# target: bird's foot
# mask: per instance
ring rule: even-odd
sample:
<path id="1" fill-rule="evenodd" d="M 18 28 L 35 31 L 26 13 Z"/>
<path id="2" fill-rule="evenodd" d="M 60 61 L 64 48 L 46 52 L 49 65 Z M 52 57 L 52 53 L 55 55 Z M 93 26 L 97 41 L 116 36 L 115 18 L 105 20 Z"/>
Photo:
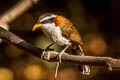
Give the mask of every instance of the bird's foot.
<path id="1" fill-rule="evenodd" d="M 60 64 L 61 63 L 61 59 L 62 53 L 63 55 L 65 51 L 63 50 L 58 54 L 58 59 Z"/>
<path id="2" fill-rule="evenodd" d="M 106 63 L 106 65 L 108 69 L 108 70 L 112 71 L 112 68 L 110 63 Z"/>
<path id="3" fill-rule="evenodd" d="M 42 60 L 44 57 L 44 55 L 46 51 L 45 49 L 42 53 L 41 58 Z"/>
<path id="4" fill-rule="evenodd" d="M 82 74 L 89 75 L 90 75 L 90 70 L 89 66 L 85 65 L 83 66 L 83 70 Z"/>
<path id="5" fill-rule="evenodd" d="M 55 50 L 47 47 L 42 53 L 41 58 L 42 60 L 44 57 L 45 52 L 49 50 L 49 51 L 53 51 Z"/>

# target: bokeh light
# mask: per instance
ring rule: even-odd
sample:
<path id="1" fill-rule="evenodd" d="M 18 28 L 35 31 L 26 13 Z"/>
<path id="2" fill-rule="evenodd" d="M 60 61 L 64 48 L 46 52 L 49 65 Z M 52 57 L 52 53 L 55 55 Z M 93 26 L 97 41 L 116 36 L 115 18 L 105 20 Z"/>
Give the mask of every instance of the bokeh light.
<path id="1" fill-rule="evenodd" d="M 68 69 L 61 70 L 58 74 L 58 80 L 77 80 L 77 72 L 75 70 L 71 69 L 68 68 Z"/>
<path id="2" fill-rule="evenodd" d="M 105 41 L 102 37 L 103 36 L 93 34 L 89 34 L 85 36 L 84 37 L 86 50 L 90 52 L 95 55 L 104 55 L 107 50 L 107 45 Z"/>
<path id="3" fill-rule="evenodd" d="M 31 65 L 27 66 L 24 70 L 24 74 L 27 79 L 28 80 L 40 80 L 41 79 L 43 75 L 42 68 L 38 65 Z"/>
<path id="4" fill-rule="evenodd" d="M 0 68 L 0 80 L 14 80 L 14 75 L 12 71 L 10 69 L 6 68 Z"/>

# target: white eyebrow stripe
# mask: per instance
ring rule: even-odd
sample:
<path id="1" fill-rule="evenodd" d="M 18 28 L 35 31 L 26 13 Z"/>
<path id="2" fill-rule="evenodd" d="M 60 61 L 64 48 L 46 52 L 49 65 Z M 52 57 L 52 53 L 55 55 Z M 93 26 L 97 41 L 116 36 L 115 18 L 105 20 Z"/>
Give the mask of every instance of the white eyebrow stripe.
<path id="1" fill-rule="evenodd" d="M 50 15 L 52 16 L 48 16 L 44 18 L 39 22 L 41 22 L 45 20 L 51 19 L 52 18 L 57 16 L 54 15 Z"/>

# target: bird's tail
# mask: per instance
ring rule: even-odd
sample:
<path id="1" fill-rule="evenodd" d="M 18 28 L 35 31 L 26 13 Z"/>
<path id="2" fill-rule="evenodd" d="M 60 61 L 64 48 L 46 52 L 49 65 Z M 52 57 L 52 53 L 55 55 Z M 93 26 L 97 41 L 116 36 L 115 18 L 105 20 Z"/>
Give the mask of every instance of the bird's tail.
<path id="1" fill-rule="evenodd" d="M 79 71 L 83 74 L 88 75 L 90 74 L 90 67 L 87 65 L 81 65 L 83 66 L 78 65 L 78 67 Z M 85 56 L 85 55 L 81 46 L 79 44 L 78 46 L 78 50 L 77 54 L 81 56 Z"/>
<path id="2" fill-rule="evenodd" d="M 76 44 L 78 45 L 73 45 L 71 49 L 69 49 L 69 53 L 76 55 L 82 56 L 86 56 L 85 55 L 81 46 L 82 45 L 80 45 Z M 88 75 L 90 74 L 90 67 L 87 65 L 78 65 L 78 67 L 79 71 L 83 74 Z"/>

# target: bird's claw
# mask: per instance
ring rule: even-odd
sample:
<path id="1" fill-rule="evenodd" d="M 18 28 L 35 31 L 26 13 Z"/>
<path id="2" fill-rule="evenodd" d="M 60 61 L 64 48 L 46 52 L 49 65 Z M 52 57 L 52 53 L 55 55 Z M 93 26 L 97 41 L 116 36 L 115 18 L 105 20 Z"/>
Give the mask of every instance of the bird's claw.
<path id="1" fill-rule="evenodd" d="M 106 63 L 107 67 L 111 72 L 112 70 L 112 68 L 110 63 Z"/>
<path id="2" fill-rule="evenodd" d="M 84 74 L 89 75 L 90 73 L 90 71 L 89 66 L 85 65 L 84 65 L 82 74 Z"/>
<path id="3" fill-rule="evenodd" d="M 55 50 L 48 47 L 42 52 L 41 59 L 45 58 L 44 57 L 44 55 L 46 51 L 51 50 L 49 51 L 53 51 Z"/>
<path id="4" fill-rule="evenodd" d="M 58 59 L 60 64 L 61 62 L 61 57 L 63 53 L 64 55 L 64 51 L 61 51 L 58 55 Z"/>
<path id="5" fill-rule="evenodd" d="M 44 57 L 44 55 L 46 51 L 45 49 L 42 53 L 41 58 L 42 60 Z"/>

